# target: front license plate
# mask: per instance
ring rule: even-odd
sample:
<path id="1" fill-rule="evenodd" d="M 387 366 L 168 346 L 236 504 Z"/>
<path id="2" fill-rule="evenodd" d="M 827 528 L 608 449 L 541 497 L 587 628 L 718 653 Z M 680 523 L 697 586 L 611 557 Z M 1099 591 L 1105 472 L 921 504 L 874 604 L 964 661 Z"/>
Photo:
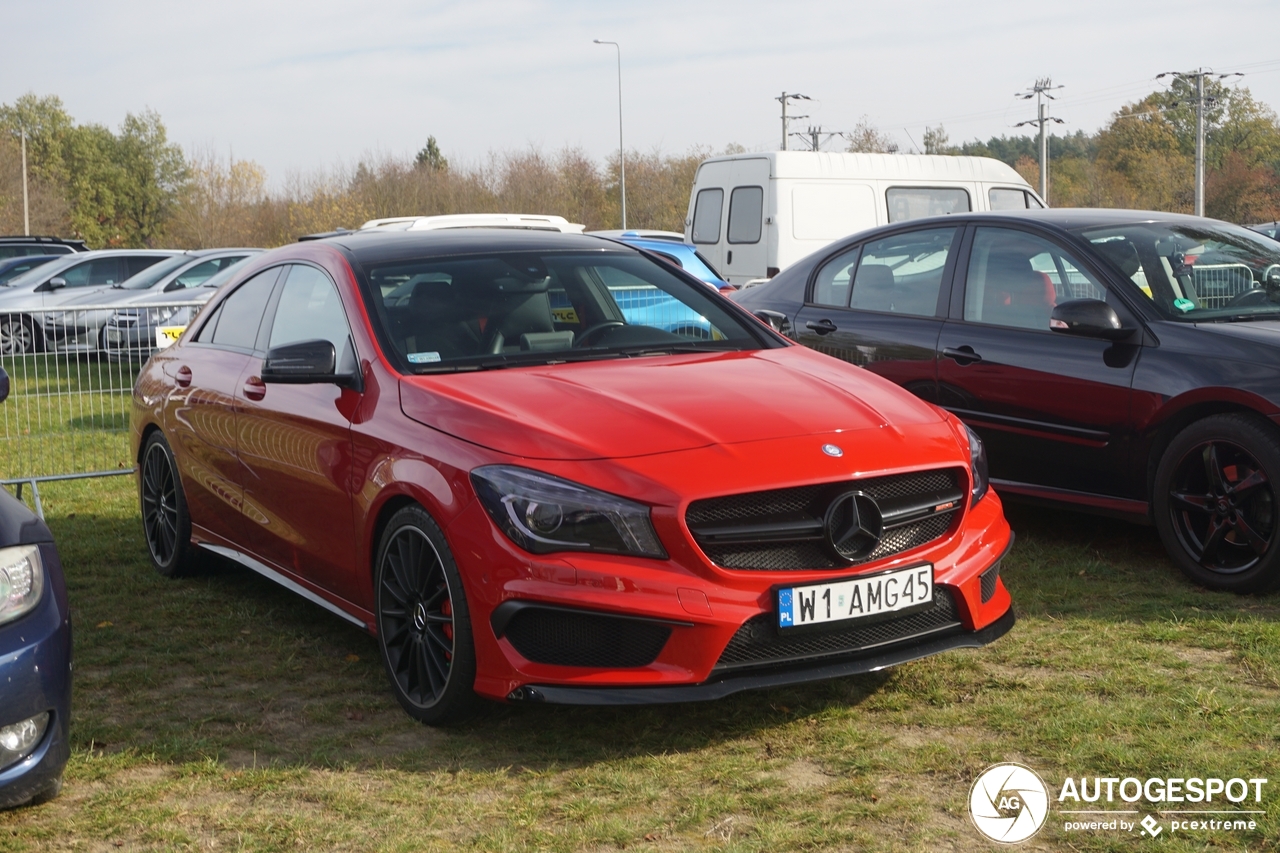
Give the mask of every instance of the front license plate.
<path id="1" fill-rule="evenodd" d="M 926 608 L 933 602 L 933 568 L 930 564 L 910 568 L 819 584 L 781 588 L 777 590 L 778 626 L 779 630 L 825 625 L 863 619 L 877 620 L 873 617 Z"/>

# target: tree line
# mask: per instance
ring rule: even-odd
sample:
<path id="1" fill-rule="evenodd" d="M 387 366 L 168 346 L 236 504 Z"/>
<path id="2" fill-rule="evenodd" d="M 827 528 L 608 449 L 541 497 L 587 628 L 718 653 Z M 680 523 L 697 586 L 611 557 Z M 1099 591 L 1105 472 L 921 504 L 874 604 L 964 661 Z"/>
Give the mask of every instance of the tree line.
<path id="1" fill-rule="evenodd" d="M 31 233 L 81 237 L 92 247 L 155 247 L 274 246 L 293 241 L 302 234 L 356 227 L 367 219 L 410 214 L 509 212 L 558 214 L 593 229 L 620 227 L 619 165 L 616 154 L 601 164 L 579 148 L 493 152 L 469 164 L 446 156 L 432 136 L 414 158 L 384 155 L 362 158 L 356 165 L 289 177 L 272 185 L 261 165 L 203 150 L 185 151 L 170 140 L 160 115 L 150 110 L 128 115 L 117 129 L 75 122 L 57 97 L 27 94 L 0 110 L 0 233 L 20 234 L 23 220 L 19 129 L 26 130 Z M 1187 83 L 1181 82 L 1118 110 L 1100 131 L 1050 137 L 1050 204 L 1054 206 L 1123 207 L 1191 213 L 1193 202 L 1195 114 Z M 1280 124 L 1273 110 L 1253 99 L 1248 89 L 1211 82 L 1208 86 L 1206 214 L 1243 223 L 1280 220 Z M 628 226 L 681 231 L 697 164 L 715 151 L 699 147 L 682 154 L 630 151 L 626 161 Z M 944 127 L 925 133 L 925 153 L 985 155 L 1008 162 L 1034 186 L 1038 181 L 1037 140 L 1028 135 L 951 144 Z M 898 151 L 898 144 L 864 118 L 849 139 L 850 151 Z M 733 144 L 720 153 L 738 153 L 745 149 Z"/>

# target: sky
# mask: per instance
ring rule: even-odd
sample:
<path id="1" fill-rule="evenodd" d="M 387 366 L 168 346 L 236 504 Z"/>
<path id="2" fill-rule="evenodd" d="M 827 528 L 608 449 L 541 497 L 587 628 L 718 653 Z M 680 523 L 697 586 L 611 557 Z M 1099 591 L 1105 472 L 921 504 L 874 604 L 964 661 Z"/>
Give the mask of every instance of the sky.
<path id="1" fill-rule="evenodd" d="M 911 151 L 928 127 L 944 126 L 952 142 L 1030 132 L 1014 124 L 1035 117 L 1035 104 L 1014 96 L 1044 76 L 1063 86 L 1051 107 L 1056 132 L 1096 131 L 1118 107 L 1164 86 L 1157 73 L 1202 68 L 1247 74 L 1230 80 L 1273 108 L 1280 108 L 1280 3 L 1275 0 L 1116 0 L 933 2 L 649 0 L 645 1 L 381 0 L 375 3 L 248 0 L 89 3 L 64 0 L 0 0 L 10 36 L 0 57 L 0 103 L 28 93 L 59 96 L 75 121 L 117 127 L 127 114 L 153 108 L 183 149 L 257 161 L 275 182 L 380 157 L 411 157 L 431 134 L 455 163 L 480 163 L 489 152 L 578 147 L 601 161 L 618 147 L 618 75 L 615 49 L 592 39 L 620 42 L 624 134 L 626 148 L 675 154 L 739 144 L 751 150 L 774 150 L 781 144 L 780 92 L 803 93 L 792 130 L 850 131 L 863 117 Z"/>

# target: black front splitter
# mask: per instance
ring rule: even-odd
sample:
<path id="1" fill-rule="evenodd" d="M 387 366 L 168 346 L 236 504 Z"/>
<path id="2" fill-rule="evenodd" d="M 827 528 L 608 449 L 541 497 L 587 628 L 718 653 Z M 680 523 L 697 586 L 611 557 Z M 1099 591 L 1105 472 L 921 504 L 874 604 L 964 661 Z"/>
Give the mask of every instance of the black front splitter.
<path id="1" fill-rule="evenodd" d="M 916 641 L 883 650 L 869 656 L 811 665 L 794 665 L 784 669 L 726 674 L 699 684 L 652 687 L 592 687 L 528 685 L 514 691 L 508 698 L 514 700 L 576 705 L 625 705 L 678 703 L 715 700 L 741 691 L 786 686 L 873 672 L 954 649 L 983 647 L 1006 634 L 1015 624 L 1015 616 L 1011 607 L 1003 616 L 987 627 L 976 632 L 960 631 L 921 642 Z"/>

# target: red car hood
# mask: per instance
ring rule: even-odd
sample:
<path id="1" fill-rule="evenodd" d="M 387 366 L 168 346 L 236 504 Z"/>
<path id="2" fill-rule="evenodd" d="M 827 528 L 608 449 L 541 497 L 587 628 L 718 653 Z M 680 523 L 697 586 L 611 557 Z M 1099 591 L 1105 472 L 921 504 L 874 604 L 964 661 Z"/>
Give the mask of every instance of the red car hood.
<path id="1" fill-rule="evenodd" d="M 400 386 L 402 411 L 411 419 L 454 436 L 509 455 L 534 459 L 581 460 L 631 457 L 719 445 L 894 426 L 900 430 L 912 424 L 939 422 L 939 412 L 913 395 L 871 373 L 797 346 L 779 349 L 706 355 L 676 355 L 451 374 L 403 377 Z"/>

